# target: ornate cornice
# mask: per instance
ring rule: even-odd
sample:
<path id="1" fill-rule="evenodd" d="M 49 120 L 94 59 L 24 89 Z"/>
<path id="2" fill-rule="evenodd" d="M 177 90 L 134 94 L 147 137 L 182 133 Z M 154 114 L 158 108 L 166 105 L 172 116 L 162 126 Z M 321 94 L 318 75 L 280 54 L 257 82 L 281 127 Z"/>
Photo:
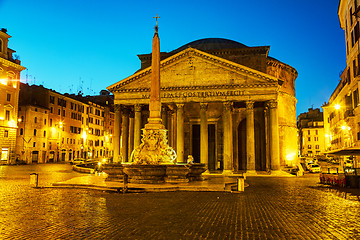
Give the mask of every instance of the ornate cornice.
<path id="1" fill-rule="evenodd" d="M 4 64 L 3 65 L 12 67 L 16 69 L 17 70 L 21 71 L 26 69 L 26 68 L 18 64 L 12 62 L 3 58 L 0 58 L 0 63 Z"/>
<path id="2" fill-rule="evenodd" d="M 270 66 L 275 67 L 279 67 L 279 68 L 288 70 L 297 77 L 298 73 L 296 69 L 291 66 L 280 61 L 275 59 L 268 58 L 267 61 L 267 65 Z"/>
<path id="3" fill-rule="evenodd" d="M 277 83 L 262 83 L 260 84 L 238 84 L 224 85 L 194 86 L 181 86 L 167 87 L 163 87 L 162 86 L 161 91 L 175 91 L 194 90 L 200 90 L 221 89 L 226 89 L 247 88 L 260 88 L 277 87 Z M 121 93 L 128 92 L 150 92 L 150 88 L 134 88 L 130 89 L 124 89 L 112 91 L 115 92 Z"/>

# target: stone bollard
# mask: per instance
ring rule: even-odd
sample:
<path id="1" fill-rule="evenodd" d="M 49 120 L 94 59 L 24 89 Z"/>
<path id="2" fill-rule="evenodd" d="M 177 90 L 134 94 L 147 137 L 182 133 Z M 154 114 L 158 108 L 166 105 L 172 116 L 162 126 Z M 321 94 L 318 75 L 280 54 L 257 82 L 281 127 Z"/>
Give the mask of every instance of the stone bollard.
<path id="1" fill-rule="evenodd" d="M 34 187 L 35 188 L 39 187 L 38 186 L 38 174 L 36 173 L 31 173 L 30 176 L 30 186 Z"/>
<path id="2" fill-rule="evenodd" d="M 237 189 L 237 191 L 241 191 L 240 192 L 244 191 L 244 177 L 240 177 L 236 180 L 238 180 Z"/>

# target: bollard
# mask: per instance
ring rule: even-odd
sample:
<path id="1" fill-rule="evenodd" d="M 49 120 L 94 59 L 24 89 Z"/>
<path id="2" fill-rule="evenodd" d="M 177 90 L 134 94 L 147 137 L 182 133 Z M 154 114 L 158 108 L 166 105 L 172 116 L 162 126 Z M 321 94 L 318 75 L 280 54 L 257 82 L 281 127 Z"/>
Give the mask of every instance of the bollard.
<path id="1" fill-rule="evenodd" d="M 34 187 L 35 188 L 39 187 L 38 186 L 38 174 L 36 173 L 31 173 L 30 176 L 30 186 Z"/>
<path id="2" fill-rule="evenodd" d="M 239 177 L 238 180 L 237 188 L 239 188 L 237 190 L 242 192 L 243 190 L 244 192 L 244 177 Z"/>
<path id="3" fill-rule="evenodd" d="M 123 179 L 124 186 L 123 187 L 123 193 L 126 193 L 128 189 L 128 175 L 126 174 L 124 174 Z"/>

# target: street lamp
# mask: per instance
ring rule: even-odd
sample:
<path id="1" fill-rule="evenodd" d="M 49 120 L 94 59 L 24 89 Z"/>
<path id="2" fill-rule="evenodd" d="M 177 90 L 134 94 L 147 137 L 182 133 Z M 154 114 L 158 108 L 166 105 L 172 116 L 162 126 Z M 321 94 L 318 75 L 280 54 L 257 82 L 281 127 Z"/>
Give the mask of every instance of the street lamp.
<path id="1" fill-rule="evenodd" d="M 335 104 L 335 106 L 334 106 L 336 110 L 339 110 L 341 106 L 339 104 Z"/>

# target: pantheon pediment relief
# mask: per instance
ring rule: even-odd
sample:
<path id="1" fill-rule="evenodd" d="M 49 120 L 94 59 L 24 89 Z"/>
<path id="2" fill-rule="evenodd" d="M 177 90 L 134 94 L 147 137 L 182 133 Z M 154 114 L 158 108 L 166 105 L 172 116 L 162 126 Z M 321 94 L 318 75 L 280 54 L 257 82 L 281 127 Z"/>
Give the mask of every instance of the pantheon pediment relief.
<path id="1" fill-rule="evenodd" d="M 277 87 L 278 83 L 278 79 L 267 74 L 230 61 L 192 48 L 189 48 L 162 61 L 161 62 L 161 85 L 162 91 L 173 90 L 200 89 L 207 90 L 205 89 L 238 88 L 256 88 Z M 138 72 L 106 88 L 114 93 L 119 92 L 140 92 L 149 91 L 151 79 L 151 66 Z"/>

